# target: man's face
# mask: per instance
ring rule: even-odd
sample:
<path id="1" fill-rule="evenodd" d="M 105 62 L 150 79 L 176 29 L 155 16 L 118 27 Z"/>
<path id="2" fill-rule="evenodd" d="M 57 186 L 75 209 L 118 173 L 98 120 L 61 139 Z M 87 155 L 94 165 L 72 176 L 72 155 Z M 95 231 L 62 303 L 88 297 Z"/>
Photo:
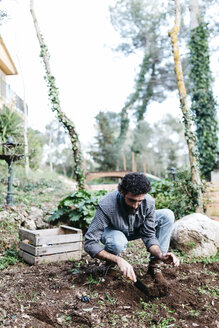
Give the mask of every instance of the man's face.
<path id="1" fill-rule="evenodd" d="M 123 197 L 128 210 L 129 214 L 135 214 L 139 206 L 145 197 L 146 194 L 134 195 L 130 192 L 129 192 L 126 194 L 125 195 L 122 191 L 121 193 Z"/>

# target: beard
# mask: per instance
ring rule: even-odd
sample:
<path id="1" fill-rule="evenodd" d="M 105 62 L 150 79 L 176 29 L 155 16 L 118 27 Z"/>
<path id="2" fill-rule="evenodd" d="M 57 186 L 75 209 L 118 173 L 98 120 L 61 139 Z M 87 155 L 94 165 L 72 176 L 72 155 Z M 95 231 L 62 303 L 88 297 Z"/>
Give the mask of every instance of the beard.
<path id="1" fill-rule="evenodd" d="M 135 214 L 136 213 L 138 208 L 136 209 L 132 207 L 127 205 L 128 204 L 125 204 L 126 210 L 128 213 L 129 214 Z"/>

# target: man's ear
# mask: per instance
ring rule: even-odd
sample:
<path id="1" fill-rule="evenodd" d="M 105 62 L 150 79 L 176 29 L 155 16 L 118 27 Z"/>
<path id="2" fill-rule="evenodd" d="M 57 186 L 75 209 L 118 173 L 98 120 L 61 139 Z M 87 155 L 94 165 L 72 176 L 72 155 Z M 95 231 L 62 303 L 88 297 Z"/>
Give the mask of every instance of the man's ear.
<path id="1" fill-rule="evenodd" d="M 121 195 L 122 195 L 124 198 L 125 194 L 123 190 L 120 190 Z"/>

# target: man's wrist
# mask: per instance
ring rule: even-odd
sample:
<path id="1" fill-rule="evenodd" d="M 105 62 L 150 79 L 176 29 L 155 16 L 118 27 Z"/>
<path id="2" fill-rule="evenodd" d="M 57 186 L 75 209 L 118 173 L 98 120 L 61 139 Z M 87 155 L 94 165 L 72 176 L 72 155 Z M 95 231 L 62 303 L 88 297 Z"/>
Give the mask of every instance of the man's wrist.
<path id="1" fill-rule="evenodd" d="M 163 253 L 160 253 L 159 258 L 159 260 L 162 260 L 162 262 L 164 258 Z"/>

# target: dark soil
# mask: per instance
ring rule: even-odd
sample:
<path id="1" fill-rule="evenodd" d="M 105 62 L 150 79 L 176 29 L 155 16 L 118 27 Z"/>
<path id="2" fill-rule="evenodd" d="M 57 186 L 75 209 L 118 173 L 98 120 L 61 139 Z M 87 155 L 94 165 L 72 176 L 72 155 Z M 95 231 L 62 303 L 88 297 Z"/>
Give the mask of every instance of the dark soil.
<path id="1" fill-rule="evenodd" d="M 219 320 L 218 316 L 219 308 L 217 299 L 218 293 L 218 263 L 201 263 L 181 264 L 179 268 L 164 267 L 163 272 L 170 285 L 166 290 L 154 284 L 150 276 L 146 275 L 147 264 L 143 263 L 135 266 L 139 279 L 147 286 L 148 294 L 144 294 L 136 288 L 132 282 L 122 277 L 117 267 L 110 267 L 107 272 L 100 261 L 91 259 L 88 255 L 83 254 L 82 260 L 78 262 L 61 262 L 53 264 L 44 264 L 36 266 L 32 266 L 22 263 L 4 270 L 0 272 L 0 327 L 46 328 L 53 327 L 117 327 L 140 328 L 147 327 L 205 327 L 212 328 L 219 327 Z M 143 246 L 136 241 L 130 251 L 134 255 Z M 90 302 L 82 302 L 78 293 L 85 294 L 90 298 Z"/>

